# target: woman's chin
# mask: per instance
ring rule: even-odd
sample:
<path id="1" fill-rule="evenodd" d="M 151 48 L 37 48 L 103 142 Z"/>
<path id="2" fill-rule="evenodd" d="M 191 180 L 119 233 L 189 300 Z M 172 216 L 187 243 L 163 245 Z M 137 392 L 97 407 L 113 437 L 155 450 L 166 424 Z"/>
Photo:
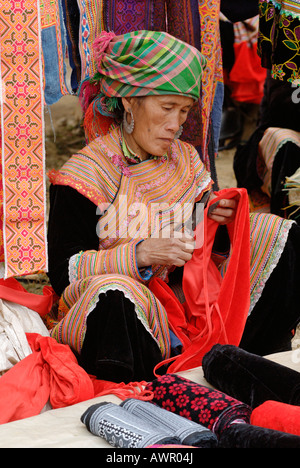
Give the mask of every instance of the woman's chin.
<path id="1" fill-rule="evenodd" d="M 167 142 L 165 144 L 161 144 L 159 148 L 157 148 L 153 153 L 152 151 L 152 155 L 157 157 L 161 157 L 165 156 L 171 146 L 172 142 L 172 141 Z"/>

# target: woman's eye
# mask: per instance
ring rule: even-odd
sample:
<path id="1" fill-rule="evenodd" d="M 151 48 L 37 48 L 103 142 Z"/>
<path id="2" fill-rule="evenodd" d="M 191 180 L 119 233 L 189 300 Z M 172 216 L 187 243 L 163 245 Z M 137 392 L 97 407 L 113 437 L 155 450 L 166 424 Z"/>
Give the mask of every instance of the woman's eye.
<path id="1" fill-rule="evenodd" d="M 163 109 L 167 111 L 171 111 L 172 109 L 172 107 L 170 107 L 164 106 Z"/>

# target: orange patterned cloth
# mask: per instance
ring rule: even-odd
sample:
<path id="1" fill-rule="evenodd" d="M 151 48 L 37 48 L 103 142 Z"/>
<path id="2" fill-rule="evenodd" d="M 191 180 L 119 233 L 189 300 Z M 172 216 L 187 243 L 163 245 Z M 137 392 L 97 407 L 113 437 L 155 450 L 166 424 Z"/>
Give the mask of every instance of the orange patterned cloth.
<path id="1" fill-rule="evenodd" d="M 27 0 L 21 3 L 14 0 L 1 1 L 0 18 L 1 50 L 0 54 L 2 91 L 1 108 L 1 157 L 2 161 L 1 214 L 0 250 L 1 260 L 5 265 L 4 277 L 8 277 L 27 274 L 47 269 L 45 211 L 44 139 L 43 116 L 43 72 L 41 56 L 40 2 L 36 0 Z"/>

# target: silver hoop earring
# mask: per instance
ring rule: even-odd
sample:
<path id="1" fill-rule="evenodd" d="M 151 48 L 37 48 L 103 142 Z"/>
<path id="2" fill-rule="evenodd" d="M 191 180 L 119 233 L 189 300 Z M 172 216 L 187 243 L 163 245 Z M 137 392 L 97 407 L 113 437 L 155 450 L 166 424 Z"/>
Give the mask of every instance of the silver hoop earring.
<path id="1" fill-rule="evenodd" d="M 131 116 L 131 120 L 130 125 L 127 121 L 127 114 L 126 110 L 124 110 L 123 119 L 123 127 L 127 134 L 131 134 L 133 132 L 134 126 L 134 120 L 131 108 L 129 111 Z"/>
<path id="2" fill-rule="evenodd" d="M 179 139 L 181 136 L 183 132 L 183 126 L 180 126 L 178 131 L 175 133 L 174 138 L 175 139 Z"/>

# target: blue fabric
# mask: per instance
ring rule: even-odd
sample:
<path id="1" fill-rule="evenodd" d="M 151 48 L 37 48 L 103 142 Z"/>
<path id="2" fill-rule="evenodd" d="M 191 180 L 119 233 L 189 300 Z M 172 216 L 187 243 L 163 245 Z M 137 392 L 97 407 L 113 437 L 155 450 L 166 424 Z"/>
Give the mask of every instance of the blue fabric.
<path id="1" fill-rule="evenodd" d="M 181 353 L 182 344 L 181 342 L 175 334 L 170 330 L 169 331 L 171 345 L 172 355 L 177 355 Z"/>
<path id="2" fill-rule="evenodd" d="M 44 80 L 45 78 L 44 89 L 45 101 L 47 105 L 55 104 L 64 94 L 71 94 L 67 85 L 67 78 L 66 80 L 67 72 L 65 62 L 64 63 L 63 76 L 60 76 L 59 65 L 59 59 L 57 47 L 57 41 L 60 40 L 62 44 L 62 48 L 64 55 L 66 52 L 66 38 L 65 29 L 61 4 L 59 3 L 60 23 L 61 27 L 59 32 L 60 36 L 57 40 L 57 31 L 55 25 L 43 28 L 41 34 L 44 65 Z M 60 84 L 62 79 L 68 91 L 63 93 Z"/>
<path id="3" fill-rule="evenodd" d="M 211 116 L 212 118 L 213 133 L 214 141 L 214 148 L 216 153 L 217 153 L 219 145 L 220 130 L 221 128 L 222 111 L 224 98 L 224 87 L 223 83 L 219 82 L 218 81 L 216 88 L 213 105 Z"/>

